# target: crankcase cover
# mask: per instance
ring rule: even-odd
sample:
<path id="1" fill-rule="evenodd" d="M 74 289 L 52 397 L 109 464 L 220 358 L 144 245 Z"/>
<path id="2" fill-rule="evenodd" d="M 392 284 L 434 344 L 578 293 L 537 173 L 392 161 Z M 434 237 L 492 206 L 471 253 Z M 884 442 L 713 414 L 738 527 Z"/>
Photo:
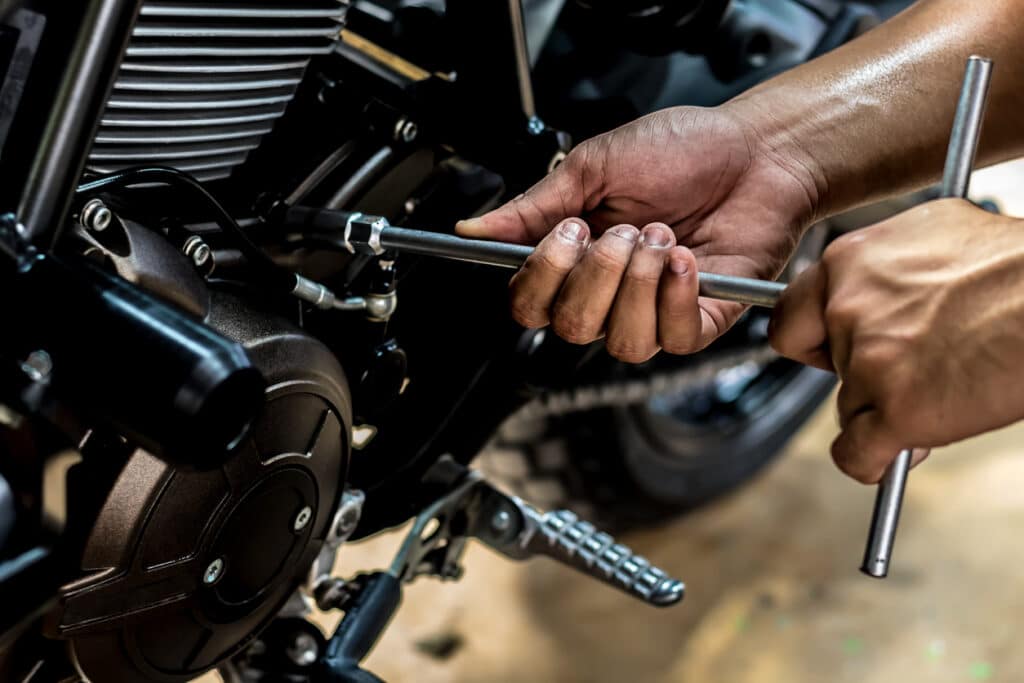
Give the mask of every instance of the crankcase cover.
<path id="1" fill-rule="evenodd" d="M 214 294 L 209 323 L 224 334 L 243 343 L 254 364 L 267 378 L 266 404 L 248 439 L 221 468 L 205 472 L 175 467 L 140 449 L 131 455 L 102 506 L 81 558 L 82 578 L 64 587 L 50 630 L 71 642 L 73 660 L 87 680 L 105 682 L 188 681 L 239 651 L 275 616 L 302 580 L 322 546 L 344 484 L 350 447 L 351 409 L 347 380 L 335 357 L 323 344 L 285 323 L 258 317 L 235 298 Z"/>

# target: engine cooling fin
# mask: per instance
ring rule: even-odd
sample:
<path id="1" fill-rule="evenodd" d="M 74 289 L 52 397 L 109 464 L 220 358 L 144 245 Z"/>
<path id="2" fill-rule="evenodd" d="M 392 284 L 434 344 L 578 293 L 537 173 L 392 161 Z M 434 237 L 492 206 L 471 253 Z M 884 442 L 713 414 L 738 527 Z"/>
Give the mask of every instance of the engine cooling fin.
<path id="1" fill-rule="evenodd" d="M 147 0 L 142 8 L 89 158 L 89 170 L 105 173 L 140 164 L 166 165 L 191 173 L 203 181 L 228 177 L 260 143 L 293 98 L 312 56 L 331 52 L 344 22 L 349 0 Z"/>

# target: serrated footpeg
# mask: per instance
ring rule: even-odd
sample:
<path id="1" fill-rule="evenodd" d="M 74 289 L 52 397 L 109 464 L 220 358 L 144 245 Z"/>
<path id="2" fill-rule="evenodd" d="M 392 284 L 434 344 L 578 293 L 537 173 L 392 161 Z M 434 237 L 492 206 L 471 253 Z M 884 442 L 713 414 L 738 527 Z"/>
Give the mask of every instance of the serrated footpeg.
<path id="1" fill-rule="evenodd" d="M 618 542 L 611 536 L 567 510 L 544 512 L 516 497 L 506 494 L 488 484 L 477 471 L 460 469 L 460 476 L 448 492 L 419 515 L 389 571 L 402 581 L 410 581 L 420 575 L 431 575 L 448 579 L 461 577 L 460 559 L 469 538 L 475 538 L 505 556 L 519 561 L 542 554 L 654 606 L 663 607 L 678 603 L 684 597 L 685 585 Z M 438 526 L 428 534 L 428 529 L 435 521 Z"/>

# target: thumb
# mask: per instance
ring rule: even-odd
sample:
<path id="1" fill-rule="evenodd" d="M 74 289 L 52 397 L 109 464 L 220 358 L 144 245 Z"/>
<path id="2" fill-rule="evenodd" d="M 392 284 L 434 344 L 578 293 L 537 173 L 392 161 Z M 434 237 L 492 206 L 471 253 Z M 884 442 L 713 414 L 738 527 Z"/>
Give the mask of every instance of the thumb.
<path id="1" fill-rule="evenodd" d="M 536 243 L 564 219 L 577 216 L 583 212 L 585 199 L 582 166 L 577 160 L 580 156 L 571 154 L 561 165 L 525 193 L 518 196 L 502 206 L 482 216 L 461 221 L 456 226 L 456 232 L 466 237 L 491 239 L 519 243 Z"/>
<path id="2" fill-rule="evenodd" d="M 842 432 L 832 445 L 832 456 L 839 469 L 856 480 L 866 484 L 877 483 L 883 476 L 887 468 L 905 446 L 900 443 L 900 438 L 884 421 L 880 413 L 876 409 L 870 408 L 859 413 L 849 420 Z M 915 454 L 921 459 L 921 454 Z"/>

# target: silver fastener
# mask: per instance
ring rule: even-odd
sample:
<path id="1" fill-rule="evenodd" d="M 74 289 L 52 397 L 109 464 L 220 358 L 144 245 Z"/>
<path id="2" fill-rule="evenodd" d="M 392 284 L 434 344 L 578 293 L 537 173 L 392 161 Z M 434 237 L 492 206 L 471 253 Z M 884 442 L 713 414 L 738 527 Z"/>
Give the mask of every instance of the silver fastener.
<path id="1" fill-rule="evenodd" d="M 222 558 L 218 557 L 211 562 L 207 567 L 203 576 L 203 582 L 208 585 L 213 585 L 222 577 L 224 569 L 224 561 Z"/>
<path id="2" fill-rule="evenodd" d="M 182 250 L 185 255 L 192 260 L 195 266 L 202 267 L 208 263 L 212 256 L 212 251 L 207 243 L 198 235 L 192 235 L 184 243 Z"/>
<path id="3" fill-rule="evenodd" d="M 293 530 L 297 532 L 300 531 L 306 527 L 312 518 L 312 511 L 311 507 L 307 505 L 300 509 L 296 515 L 293 522 Z"/>
<path id="4" fill-rule="evenodd" d="M 546 129 L 546 125 L 538 116 L 532 116 L 528 121 L 527 126 L 528 132 L 532 135 L 541 135 Z"/>
<path id="5" fill-rule="evenodd" d="M 37 350 L 30 353 L 25 360 L 21 364 L 22 371 L 34 382 L 38 382 L 48 378 L 52 371 L 53 367 L 52 359 L 46 351 L 42 350 Z"/>
<path id="6" fill-rule="evenodd" d="M 88 201 L 82 208 L 80 214 L 80 222 L 82 226 L 91 231 L 98 232 L 104 231 L 112 222 L 113 214 L 103 201 L 97 198 Z"/>
<path id="7" fill-rule="evenodd" d="M 397 123 L 395 129 L 395 138 L 406 143 L 412 143 L 418 136 L 418 125 L 413 121 L 406 118 L 402 118 Z"/>
<path id="8" fill-rule="evenodd" d="M 510 527 L 512 520 L 510 513 L 506 510 L 498 510 L 493 516 L 491 520 L 491 525 L 494 530 L 498 532 L 502 532 L 507 531 Z"/>
<path id="9" fill-rule="evenodd" d="M 299 667 L 308 667 L 317 661 L 319 653 L 318 643 L 310 634 L 302 632 L 295 635 L 291 643 L 286 650 L 286 652 L 290 660 Z"/>

